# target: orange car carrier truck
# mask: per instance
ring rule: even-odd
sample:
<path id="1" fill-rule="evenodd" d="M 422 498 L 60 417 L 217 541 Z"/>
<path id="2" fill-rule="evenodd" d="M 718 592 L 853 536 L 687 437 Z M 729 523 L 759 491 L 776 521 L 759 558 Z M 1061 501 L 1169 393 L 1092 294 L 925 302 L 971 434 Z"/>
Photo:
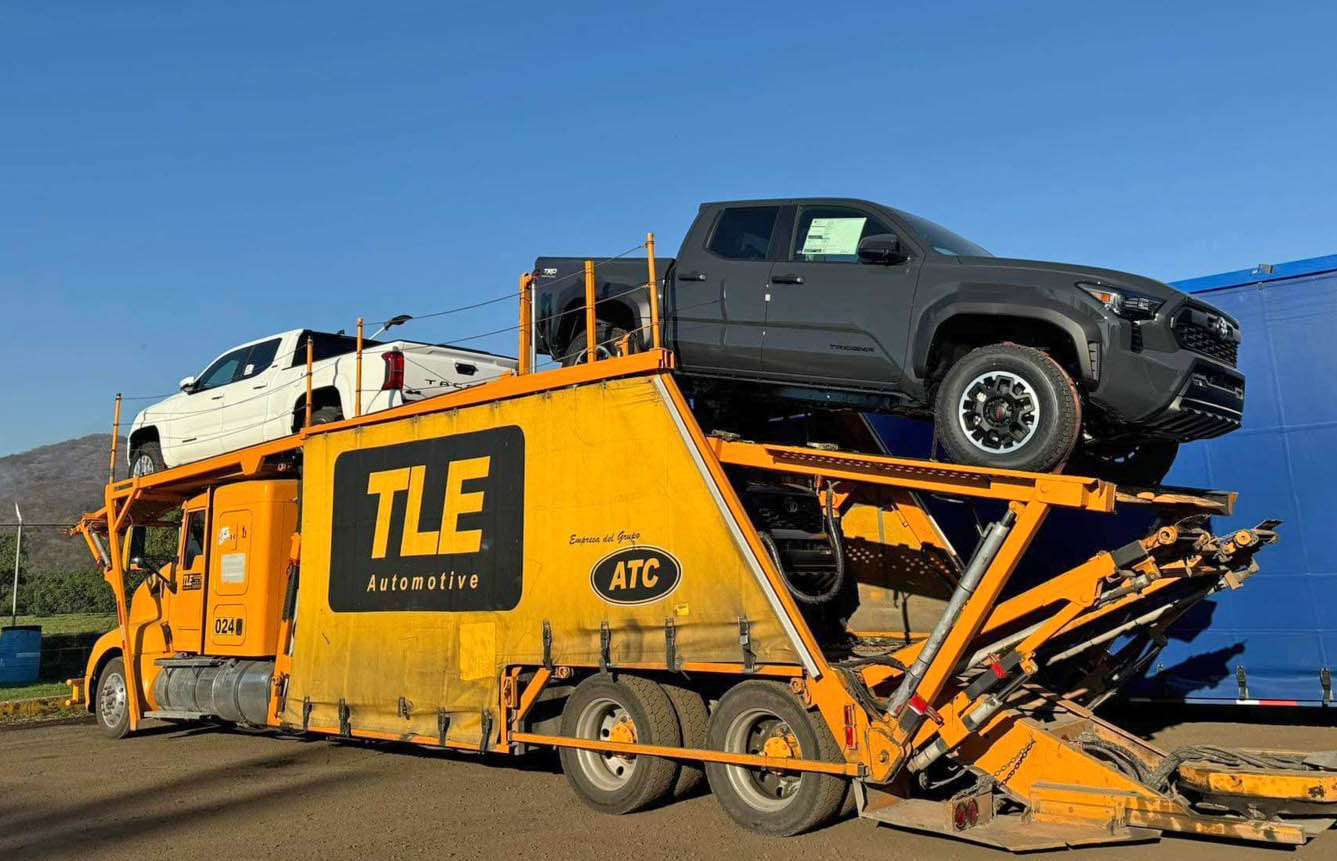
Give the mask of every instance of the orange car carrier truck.
<path id="1" fill-rule="evenodd" d="M 556 747 L 572 789 L 595 810 L 627 814 L 689 790 L 704 777 L 724 810 L 744 827 L 781 836 L 815 828 L 849 808 L 877 821 L 1020 851 L 1147 839 L 1165 832 L 1300 845 L 1337 817 L 1337 756 L 1199 747 L 1162 752 L 1090 711 L 1156 651 L 1168 626 L 1203 596 L 1243 585 L 1277 523 L 1215 537 L 1208 518 L 1231 511 L 1233 494 L 1169 488 L 1129 489 L 1081 476 L 994 470 L 870 453 L 832 427 L 839 446 L 760 443 L 702 431 L 674 378 L 672 352 L 655 346 L 569 367 L 535 373 L 528 344 L 530 278 L 523 278 L 520 373 L 379 413 L 351 418 L 203 461 L 108 484 L 103 507 L 76 526 L 107 573 L 121 624 L 99 641 L 73 694 L 117 738 L 153 719 L 218 722 L 503 755 Z M 1106 515 L 1129 506 L 1156 511 L 1159 525 L 1139 541 L 1106 550 L 1030 589 L 1005 593 L 1009 578 L 1048 513 L 1059 507 Z M 927 494 L 993 503 L 999 514 L 968 553 L 950 546 L 922 502 Z M 872 590 L 888 590 L 933 611 L 925 623 L 861 630 L 857 604 Z M 168 522 L 180 510 L 178 554 L 126 594 L 146 529 Z"/>

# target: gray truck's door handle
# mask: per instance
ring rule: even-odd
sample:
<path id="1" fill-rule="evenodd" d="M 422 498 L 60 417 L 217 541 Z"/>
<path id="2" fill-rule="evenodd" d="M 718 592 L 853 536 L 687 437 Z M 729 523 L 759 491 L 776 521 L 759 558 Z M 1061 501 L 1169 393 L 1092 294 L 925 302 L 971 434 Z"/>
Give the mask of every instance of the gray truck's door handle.
<path id="1" fill-rule="evenodd" d="M 804 279 L 801 275 L 793 274 L 780 274 L 778 275 L 772 275 L 770 279 L 772 283 L 785 284 L 791 284 L 800 285 L 804 283 Z"/>
<path id="2" fill-rule="evenodd" d="M 704 273 L 692 271 L 694 272 L 683 273 L 676 276 L 677 280 L 684 281 L 703 282 L 707 280 L 708 276 Z"/>

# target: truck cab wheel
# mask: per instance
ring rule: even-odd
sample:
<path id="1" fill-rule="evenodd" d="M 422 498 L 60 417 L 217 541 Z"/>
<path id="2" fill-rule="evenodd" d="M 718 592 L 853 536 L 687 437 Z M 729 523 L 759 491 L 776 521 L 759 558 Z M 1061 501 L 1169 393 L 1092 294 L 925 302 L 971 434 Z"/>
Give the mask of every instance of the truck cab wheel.
<path id="1" fill-rule="evenodd" d="M 104 668 L 100 676 L 95 701 L 95 711 L 98 722 L 105 734 L 114 739 L 124 738 L 129 732 L 130 720 L 129 691 L 126 681 L 123 658 L 117 657 L 110 660 Z"/>
<path id="2" fill-rule="evenodd" d="M 785 685 L 766 680 L 750 680 L 732 687 L 720 700 L 710 718 L 708 748 L 733 753 L 840 762 L 840 752 L 825 722 L 803 708 Z M 790 836 L 821 826 L 835 815 L 846 795 L 847 781 L 837 776 L 813 772 L 792 772 L 708 762 L 705 767 L 711 789 L 726 813 L 740 825 L 752 831 L 774 836 Z"/>
<path id="3" fill-rule="evenodd" d="M 1049 473 L 1064 464 L 1079 439 L 1082 423 L 1081 401 L 1071 377 L 1058 362 L 1041 350 L 1006 342 L 975 349 L 956 362 L 948 371 L 938 390 L 935 407 L 936 434 L 953 461 L 963 464 Z"/>
<path id="4" fill-rule="evenodd" d="M 678 718 L 666 693 L 657 683 L 641 678 L 622 674 L 616 681 L 607 673 L 586 678 L 569 697 L 562 713 L 562 735 L 586 739 L 678 747 L 682 744 Z M 559 753 L 562 767 L 570 785 L 586 804 L 600 812 L 618 814 L 634 812 L 664 799 L 671 793 L 679 774 L 676 761 L 661 758 L 563 747 Z"/>

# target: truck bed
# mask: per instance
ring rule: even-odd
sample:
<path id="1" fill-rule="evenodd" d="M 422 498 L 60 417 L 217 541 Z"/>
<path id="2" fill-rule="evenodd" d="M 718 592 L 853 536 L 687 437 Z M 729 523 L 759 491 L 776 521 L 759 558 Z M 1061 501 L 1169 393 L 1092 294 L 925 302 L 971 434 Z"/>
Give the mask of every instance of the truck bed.
<path id="1" fill-rule="evenodd" d="M 621 319 L 628 330 L 643 337 L 642 347 L 648 344 L 649 292 L 645 289 L 648 277 L 647 258 L 601 259 L 597 257 L 538 257 L 535 262 L 535 350 L 540 354 L 558 357 L 554 351 L 567 343 L 572 332 L 583 328 L 585 300 L 584 265 L 587 259 L 595 260 L 595 282 L 596 306 L 600 314 L 618 315 L 615 304 L 636 309 L 629 320 L 615 315 L 609 319 Z M 658 276 L 667 283 L 674 258 L 656 257 Z"/>

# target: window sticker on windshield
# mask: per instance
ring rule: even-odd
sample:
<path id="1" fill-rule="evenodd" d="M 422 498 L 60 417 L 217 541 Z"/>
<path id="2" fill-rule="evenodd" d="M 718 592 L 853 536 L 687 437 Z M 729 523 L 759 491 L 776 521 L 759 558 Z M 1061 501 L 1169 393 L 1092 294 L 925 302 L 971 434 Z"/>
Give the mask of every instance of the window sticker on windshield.
<path id="1" fill-rule="evenodd" d="M 856 255 L 857 246 L 867 219 L 863 217 L 821 217 L 813 218 L 800 253 L 804 255 Z"/>

